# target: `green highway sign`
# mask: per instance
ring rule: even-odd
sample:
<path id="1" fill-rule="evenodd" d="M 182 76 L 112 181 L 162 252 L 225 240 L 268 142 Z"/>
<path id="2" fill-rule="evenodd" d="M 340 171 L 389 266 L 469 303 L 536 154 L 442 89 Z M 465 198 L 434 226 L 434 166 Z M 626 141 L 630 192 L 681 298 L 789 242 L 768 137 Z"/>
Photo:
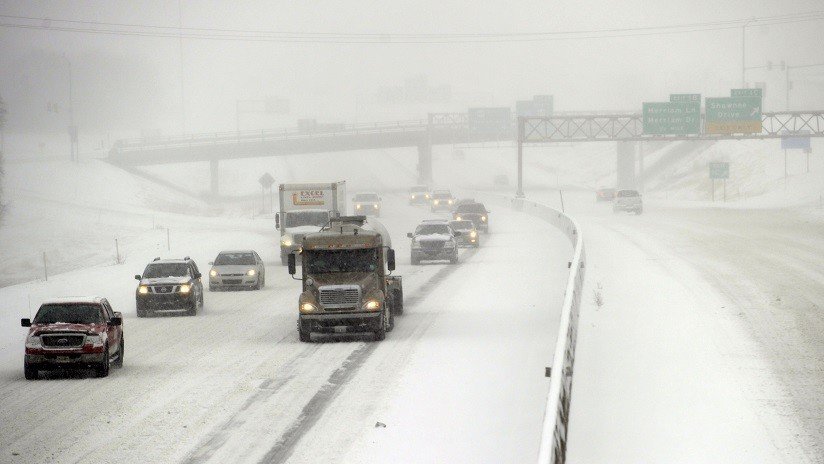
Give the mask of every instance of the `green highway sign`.
<path id="1" fill-rule="evenodd" d="M 762 131 L 761 96 L 736 96 L 734 97 L 706 98 L 705 108 L 706 116 L 706 133 L 714 134 L 758 133 Z M 733 93 L 737 90 L 756 90 L 760 93 L 760 89 L 734 89 Z"/>
<path id="2" fill-rule="evenodd" d="M 681 102 L 696 102 L 700 104 L 701 100 L 701 94 L 670 94 L 670 103 Z"/>
<path id="3" fill-rule="evenodd" d="M 643 102 L 643 133 L 647 135 L 679 135 L 698 134 L 700 130 L 700 100 L 692 102 Z"/>
<path id="4" fill-rule="evenodd" d="M 731 97 L 758 97 L 759 99 L 763 97 L 762 88 L 746 88 L 744 89 L 731 89 Z"/>
<path id="5" fill-rule="evenodd" d="M 710 179 L 729 179 L 729 162 L 710 162 L 709 165 L 709 171 Z"/>

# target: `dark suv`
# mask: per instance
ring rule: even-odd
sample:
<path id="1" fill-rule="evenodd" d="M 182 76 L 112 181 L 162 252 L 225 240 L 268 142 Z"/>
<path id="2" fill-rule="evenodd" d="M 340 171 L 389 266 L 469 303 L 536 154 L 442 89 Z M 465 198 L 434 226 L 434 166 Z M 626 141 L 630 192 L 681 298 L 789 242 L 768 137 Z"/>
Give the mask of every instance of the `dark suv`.
<path id="1" fill-rule="evenodd" d="M 489 233 L 489 215 L 490 211 L 486 210 L 485 206 L 481 203 L 467 203 L 459 205 L 453 213 L 453 218 L 458 221 L 465 220 L 471 220 L 477 229 Z"/>
<path id="2" fill-rule="evenodd" d="M 136 290 L 136 310 L 138 318 L 159 313 L 182 313 L 193 316 L 203 307 L 203 289 L 201 281 L 201 275 L 194 261 L 186 257 L 182 259 L 163 259 L 157 258 L 146 267 L 142 275 L 136 275 L 135 279 L 140 282 Z"/>
<path id="3" fill-rule="evenodd" d="M 122 367 L 124 355 L 124 342 L 121 312 L 114 312 L 108 301 L 101 297 L 83 297 L 54 300 L 42 304 L 33 320 L 21 319 L 21 326 L 30 328 L 25 343 L 24 375 L 27 380 L 36 380 L 40 371 L 68 367 L 78 367 L 93 368 L 98 377 L 107 377 L 110 366 Z"/>

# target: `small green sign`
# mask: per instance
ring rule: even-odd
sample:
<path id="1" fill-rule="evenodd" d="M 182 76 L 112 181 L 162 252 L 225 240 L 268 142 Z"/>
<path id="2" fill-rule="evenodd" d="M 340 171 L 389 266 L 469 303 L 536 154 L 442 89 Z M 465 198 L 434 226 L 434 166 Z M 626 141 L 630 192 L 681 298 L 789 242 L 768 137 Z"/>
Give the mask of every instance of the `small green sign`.
<path id="1" fill-rule="evenodd" d="M 700 104 L 701 100 L 701 94 L 670 94 L 670 102 L 674 103 L 677 102 L 696 102 Z"/>
<path id="2" fill-rule="evenodd" d="M 746 88 L 744 89 L 731 89 L 731 97 L 754 97 L 763 98 L 762 88 Z"/>
<path id="3" fill-rule="evenodd" d="M 698 134 L 700 130 L 700 100 L 693 102 L 643 102 L 643 133 L 647 135 L 679 135 Z"/>
<path id="4" fill-rule="evenodd" d="M 709 165 L 709 171 L 710 179 L 729 179 L 729 162 L 711 162 Z"/>
<path id="5" fill-rule="evenodd" d="M 762 130 L 761 97 L 755 96 L 742 96 L 738 97 L 706 98 L 705 110 L 706 114 L 706 133 L 713 134 L 760 133 Z M 759 89 L 739 89 L 743 90 L 761 90 Z"/>

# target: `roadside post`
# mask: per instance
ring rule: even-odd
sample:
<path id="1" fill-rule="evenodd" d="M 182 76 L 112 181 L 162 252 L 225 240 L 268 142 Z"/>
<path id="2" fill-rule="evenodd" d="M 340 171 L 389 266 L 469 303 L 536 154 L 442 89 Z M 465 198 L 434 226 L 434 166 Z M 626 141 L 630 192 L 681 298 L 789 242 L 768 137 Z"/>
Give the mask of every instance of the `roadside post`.
<path id="1" fill-rule="evenodd" d="M 723 182 L 723 201 L 726 202 L 726 181 L 729 177 L 729 162 L 711 162 L 709 165 L 709 174 L 712 184 L 712 191 L 711 196 L 713 203 L 715 200 L 715 183 L 716 179 L 721 179 Z"/>

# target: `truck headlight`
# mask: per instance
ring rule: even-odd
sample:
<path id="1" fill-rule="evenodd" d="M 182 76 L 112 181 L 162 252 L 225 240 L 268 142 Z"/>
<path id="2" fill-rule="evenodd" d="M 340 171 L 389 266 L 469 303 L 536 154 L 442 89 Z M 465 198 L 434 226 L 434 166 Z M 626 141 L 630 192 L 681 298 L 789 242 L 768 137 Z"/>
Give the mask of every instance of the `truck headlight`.
<path id="1" fill-rule="evenodd" d="M 300 312 L 305 313 L 307 313 L 312 312 L 317 310 L 317 308 L 314 304 L 306 302 L 307 303 L 303 303 L 299 306 Z"/>
<path id="2" fill-rule="evenodd" d="M 356 209 L 360 210 L 362 207 L 362 205 L 361 204 L 357 204 L 356 207 Z"/>
<path id="3" fill-rule="evenodd" d="M 148 286 L 142 285 L 140 285 L 138 289 L 138 293 L 141 294 L 147 294 L 149 293 L 149 289 Z"/>
<path id="4" fill-rule="evenodd" d="M 455 220 L 459 221 L 462 220 L 461 216 L 457 216 L 456 215 Z"/>
<path id="5" fill-rule="evenodd" d="M 95 348 L 99 348 L 104 346 L 104 340 L 102 336 L 98 334 L 94 334 L 92 335 L 87 335 L 85 339 L 84 344 L 91 344 Z"/>
<path id="6" fill-rule="evenodd" d="M 477 237 L 477 232 L 475 231 L 471 231 L 470 233 L 470 237 L 474 238 Z"/>
<path id="7" fill-rule="evenodd" d="M 42 348 L 41 338 L 39 336 L 35 335 L 30 335 L 32 336 L 27 337 L 25 344 L 25 348 L 34 349 L 38 349 Z"/>
<path id="8" fill-rule="evenodd" d="M 191 286 L 186 284 L 179 286 L 179 292 L 182 294 L 188 294 L 191 290 Z"/>
<path id="9" fill-rule="evenodd" d="M 378 310 L 381 308 L 381 304 L 378 300 L 372 299 L 370 300 L 369 300 L 363 305 L 363 309 L 371 311 Z"/>
<path id="10" fill-rule="evenodd" d="M 292 236 L 287 234 L 288 235 L 284 235 L 281 239 L 281 246 L 290 247 L 293 245 L 293 238 Z"/>
<path id="11" fill-rule="evenodd" d="M 247 275 L 250 276 L 255 276 L 256 274 L 256 270 L 252 269 L 251 269 L 247 271 Z"/>
<path id="12" fill-rule="evenodd" d="M 210 272 L 210 276 L 212 277 L 216 277 L 218 276 L 218 272 L 214 269 L 213 268 Z"/>

